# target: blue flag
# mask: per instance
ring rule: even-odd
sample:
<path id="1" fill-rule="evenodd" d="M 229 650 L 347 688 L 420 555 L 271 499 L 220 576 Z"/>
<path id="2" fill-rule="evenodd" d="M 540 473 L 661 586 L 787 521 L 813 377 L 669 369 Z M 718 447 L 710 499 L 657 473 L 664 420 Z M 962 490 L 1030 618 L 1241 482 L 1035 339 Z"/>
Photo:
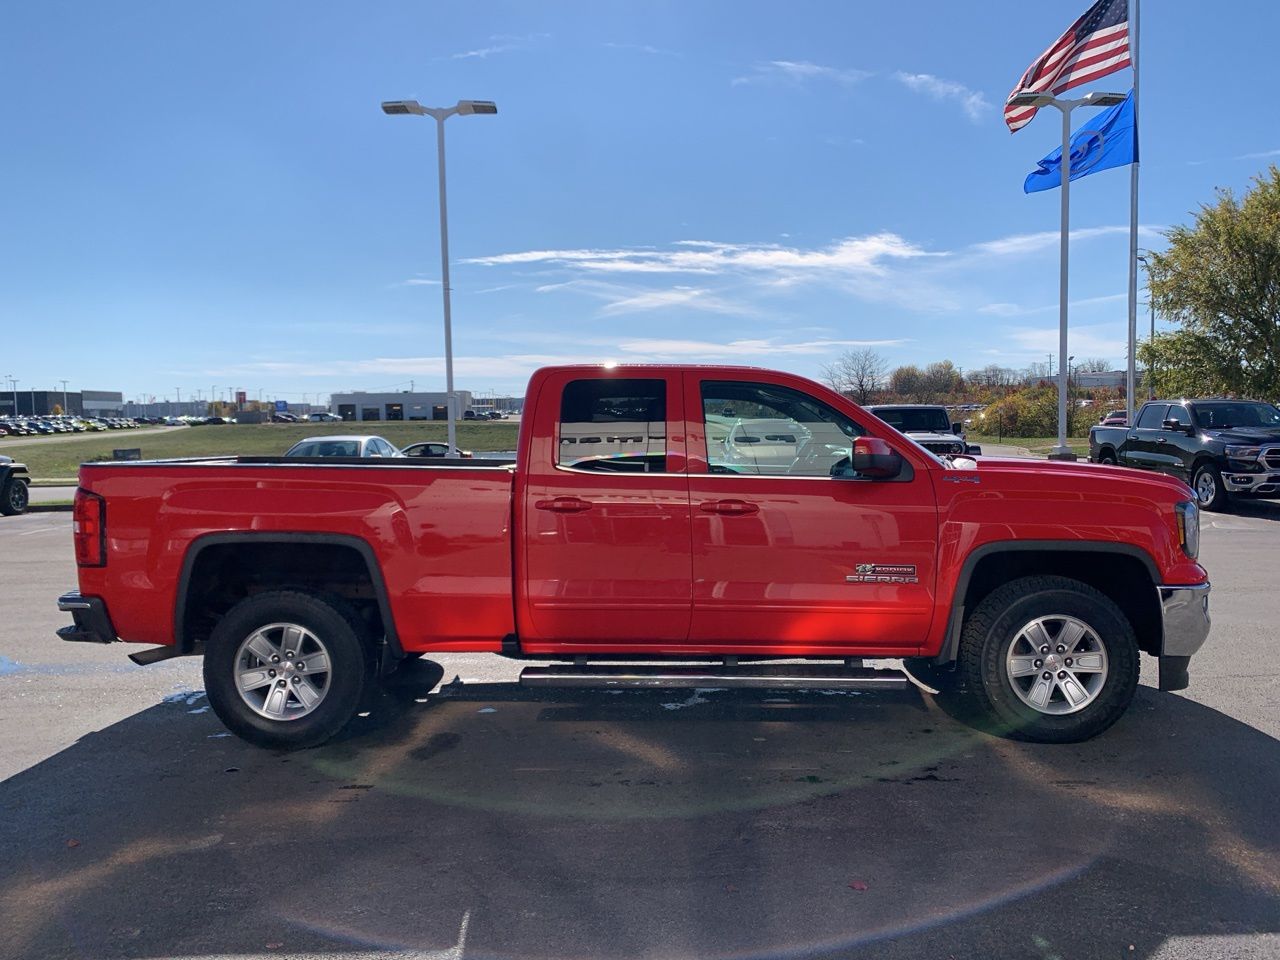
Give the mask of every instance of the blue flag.
<path id="1" fill-rule="evenodd" d="M 1124 102 L 1089 117 L 1073 135 L 1071 141 L 1071 181 L 1107 169 L 1128 165 L 1137 159 L 1137 139 L 1134 118 L 1132 90 Z M 1061 187 L 1061 146 L 1038 162 L 1038 169 L 1027 176 L 1024 185 L 1024 193 L 1030 193 Z"/>

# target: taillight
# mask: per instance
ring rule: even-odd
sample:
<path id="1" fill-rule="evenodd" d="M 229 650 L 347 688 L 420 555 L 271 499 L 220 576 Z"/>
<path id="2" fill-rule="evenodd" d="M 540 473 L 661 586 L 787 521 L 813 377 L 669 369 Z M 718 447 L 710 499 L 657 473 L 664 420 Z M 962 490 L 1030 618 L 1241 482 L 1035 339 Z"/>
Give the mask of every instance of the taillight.
<path id="1" fill-rule="evenodd" d="M 79 566 L 96 567 L 105 566 L 106 559 L 105 501 L 101 496 L 78 488 L 74 497 L 73 518 L 74 542 L 76 561 Z"/>

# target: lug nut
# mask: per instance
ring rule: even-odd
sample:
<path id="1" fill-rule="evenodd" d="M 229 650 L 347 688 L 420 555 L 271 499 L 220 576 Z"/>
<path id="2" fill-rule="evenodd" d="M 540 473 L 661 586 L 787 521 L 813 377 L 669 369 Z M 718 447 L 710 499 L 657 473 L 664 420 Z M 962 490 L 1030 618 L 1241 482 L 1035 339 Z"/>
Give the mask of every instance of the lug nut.
<path id="1" fill-rule="evenodd" d="M 1048 654 L 1050 649 L 1048 645 L 1040 646 L 1040 654 Z"/>
<path id="2" fill-rule="evenodd" d="M 298 661 L 295 665 L 296 669 L 300 671 L 305 671 L 305 665 L 303 661 Z"/>
<path id="3" fill-rule="evenodd" d="M 1059 644 L 1056 649 L 1056 651 L 1059 655 L 1065 653 L 1065 645 Z"/>
<path id="4" fill-rule="evenodd" d="M 270 677 L 274 677 L 276 676 L 276 672 L 273 668 L 268 671 Z"/>
<path id="5" fill-rule="evenodd" d="M 279 679 L 277 682 L 278 686 L 283 687 L 286 685 L 286 681 L 283 679 Z"/>
<path id="6" fill-rule="evenodd" d="M 1059 680 L 1066 679 L 1067 675 L 1066 671 L 1064 669 L 1063 671 L 1059 671 L 1057 675 Z"/>
<path id="7" fill-rule="evenodd" d="M 1038 669 L 1043 666 L 1043 660 L 1039 659 L 1036 659 L 1033 664 L 1034 668 Z"/>
<path id="8" fill-rule="evenodd" d="M 287 658 L 291 658 L 294 656 L 294 652 L 290 650 L 285 652 L 286 659 Z"/>
<path id="9" fill-rule="evenodd" d="M 1042 674 L 1044 680 L 1048 680 L 1052 679 L 1052 672 L 1047 671 Z"/>
<path id="10" fill-rule="evenodd" d="M 292 677 L 294 685 L 295 684 L 300 684 L 301 680 L 301 678 L 297 676 Z"/>
<path id="11" fill-rule="evenodd" d="M 281 658 L 277 655 L 273 655 L 271 658 L 271 662 L 274 663 L 279 663 Z"/>
<path id="12" fill-rule="evenodd" d="M 1064 662 L 1067 667 L 1071 667 L 1073 664 L 1073 658 L 1067 657 Z"/>

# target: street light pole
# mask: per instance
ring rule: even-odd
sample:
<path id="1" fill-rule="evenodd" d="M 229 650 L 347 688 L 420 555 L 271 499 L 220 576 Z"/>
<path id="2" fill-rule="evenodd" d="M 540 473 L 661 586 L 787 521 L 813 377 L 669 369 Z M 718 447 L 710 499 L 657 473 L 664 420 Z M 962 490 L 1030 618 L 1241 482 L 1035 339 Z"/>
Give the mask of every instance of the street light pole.
<path id="1" fill-rule="evenodd" d="M 67 385 L 69 381 L 65 379 L 60 380 L 63 387 L 63 399 L 64 401 L 62 407 L 64 416 L 69 415 L 69 412 L 67 398 Z"/>
<path id="2" fill-rule="evenodd" d="M 1069 189 L 1071 169 L 1071 138 L 1070 115 L 1075 108 L 1081 106 L 1115 106 L 1125 101 L 1125 95 L 1108 93 L 1090 93 L 1080 99 L 1059 99 L 1048 94 L 1026 92 L 1015 95 L 1008 102 L 1015 105 L 1040 107 L 1051 106 L 1058 108 L 1062 116 L 1060 273 L 1058 439 L 1057 444 L 1049 455 L 1049 459 L 1072 460 L 1078 459 L 1066 444 L 1067 424 L 1067 396 L 1068 388 L 1067 365 L 1063 362 L 1068 350 L 1069 226 Z"/>
<path id="3" fill-rule="evenodd" d="M 497 113 L 496 105 L 490 101 L 462 100 L 452 107 L 446 108 L 424 107 L 415 100 L 382 102 L 381 108 L 387 115 L 408 115 L 429 116 L 437 121 L 438 182 L 441 246 L 447 425 L 447 458 L 457 457 L 456 432 L 456 400 L 454 389 L 451 326 L 451 295 L 448 247 L 445 154 L 445 121 L 453 115 L 491 115 Z"/>

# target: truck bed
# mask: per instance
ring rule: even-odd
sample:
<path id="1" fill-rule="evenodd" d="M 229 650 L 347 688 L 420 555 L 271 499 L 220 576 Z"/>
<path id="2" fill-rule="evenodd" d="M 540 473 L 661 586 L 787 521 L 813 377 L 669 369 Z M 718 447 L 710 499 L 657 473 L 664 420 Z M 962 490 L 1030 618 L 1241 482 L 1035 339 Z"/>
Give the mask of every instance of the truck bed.
<path id="1" fill-rule="evenodd" d="M 512 600 L 511 496 L 514 472 L 510 461 L 442 461 L 259 457 L 88 464 L 81 468 L 80 487 L 108 500 L 111 559 L 107 566 L 81 568 L 82 589 L 113 598 L 109 613 L 122 640 L 172 645 L 178 632 L 174 618 L 156 612 L 181 609 L 179 591 L 206 547 L 298 541 L 343 544 L 371 553 L 380 571 L 399 643 L 406 650 L 501 649 L 501 638 L 514 631 Z"/>

